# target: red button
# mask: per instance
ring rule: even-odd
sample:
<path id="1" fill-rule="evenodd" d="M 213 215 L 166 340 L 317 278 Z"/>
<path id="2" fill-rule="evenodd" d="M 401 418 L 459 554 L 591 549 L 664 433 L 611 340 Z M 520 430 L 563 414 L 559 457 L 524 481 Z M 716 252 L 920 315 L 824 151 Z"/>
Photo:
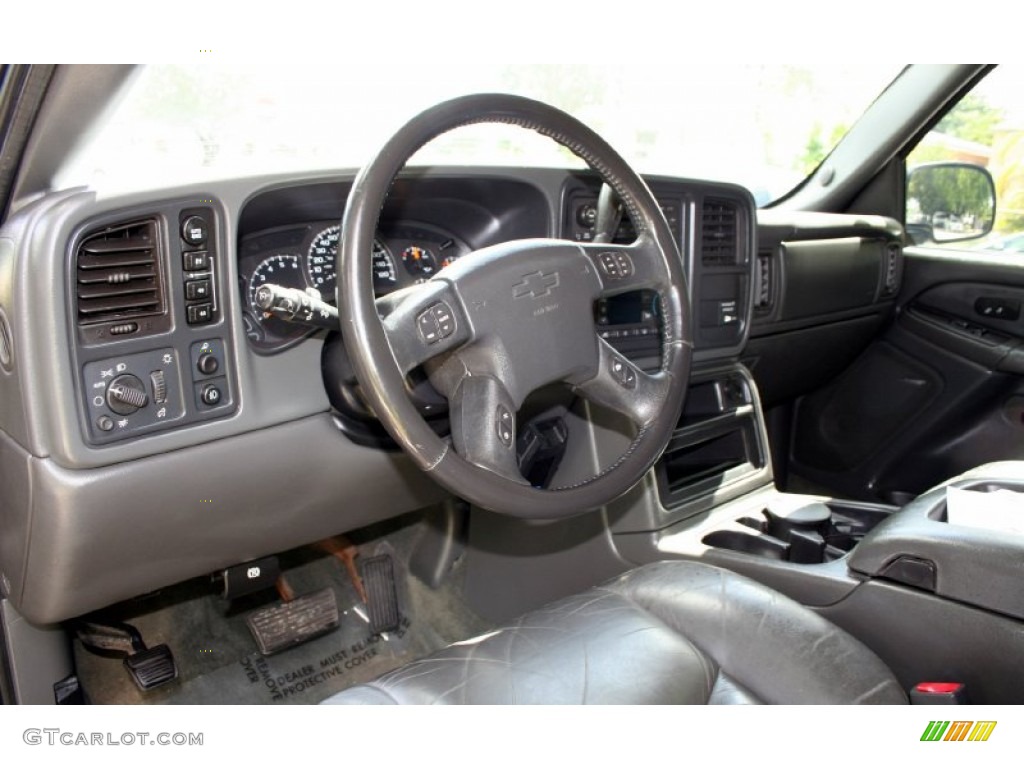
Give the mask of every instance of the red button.
<path id="1" fill-rule="evenodd" d="M 915 686 L 915 690 L 924 693 L 942 694 L 955 693 L 963 687 L 963 683 L 935 682 L 920 683 Z"/>

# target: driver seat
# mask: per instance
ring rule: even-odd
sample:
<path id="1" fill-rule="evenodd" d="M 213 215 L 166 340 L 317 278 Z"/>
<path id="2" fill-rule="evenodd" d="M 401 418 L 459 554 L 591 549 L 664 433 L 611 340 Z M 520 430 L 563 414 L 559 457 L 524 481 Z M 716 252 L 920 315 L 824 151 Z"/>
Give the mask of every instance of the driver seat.
<path id="1" fill-rule="evenodd" d="M 370 683 L 349 688 L 324 701 L 328 704 L 715 704 L 907 704 L 907 697 L 890 670 L 862 643 L 802 605 L 758 583 L 723 569 L 697 562 L 673 561 L 641 566 L 609 582 L 530 613 L 509 627 L 452 646 L 391 672 Z"/>

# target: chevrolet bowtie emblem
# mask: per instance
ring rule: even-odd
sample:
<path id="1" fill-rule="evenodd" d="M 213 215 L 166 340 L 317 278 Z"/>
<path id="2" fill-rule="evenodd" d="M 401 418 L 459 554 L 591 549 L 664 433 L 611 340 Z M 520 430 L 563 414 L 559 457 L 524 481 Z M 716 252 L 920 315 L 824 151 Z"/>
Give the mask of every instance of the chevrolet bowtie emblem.
<path id="1" fill-rule="evenodd" d="M 536 299 L 550 295 L 559 284 L 559 275 L 557 271 L 546 273 L 538 271 L 523 276 L 523 281 L 513 286 L 513 296 L 518 299 L 528 296 Z"/>

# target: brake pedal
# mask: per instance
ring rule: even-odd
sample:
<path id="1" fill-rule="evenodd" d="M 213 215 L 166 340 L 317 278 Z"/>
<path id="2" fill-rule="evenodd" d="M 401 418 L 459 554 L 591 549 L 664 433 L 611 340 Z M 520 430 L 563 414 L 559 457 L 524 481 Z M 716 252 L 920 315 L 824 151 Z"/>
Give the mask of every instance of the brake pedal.
<path id="1" fill-rule="evenodd" d="M 262 655 L 269 656 L 298 645 L 333 631 L 340 623 L 336 598 L 331 587 L 255 611 L 245 619 Z M 290 597 L 290 589 L 283 583 L 279 590 Z"/>
<path id="2" fill-rule="evenodd" d="M 115 622 L 104 623 L 85 621 L 75 625 L 76 635 L 85 649 L 94 654 L 108 658 L 120 658 L 137 686 L 144 691 L 148 691 L 177 679 L 178 672 L 172 652 L 166 643 L 147 649 L 139 630 L 130 624 Z"/>
<path id="3" fill-rule="evenodd" d="M 367 598 L 366 602 L 371 630 L 376 634 L 397 630 L 400 625 L 400 618 L 392 558 L 387 554 L 364 559 L 362 571 L 362 579 Z"/>
<path id="4" fill-rule="evenodd" d="M 165 684 L 177 678 L 178 673 L 173 655 L 169 647 L 165 643 L 134 654 L 124 659 L 124 666 L 129 672 L 137 686 L 144 692 Z"/>

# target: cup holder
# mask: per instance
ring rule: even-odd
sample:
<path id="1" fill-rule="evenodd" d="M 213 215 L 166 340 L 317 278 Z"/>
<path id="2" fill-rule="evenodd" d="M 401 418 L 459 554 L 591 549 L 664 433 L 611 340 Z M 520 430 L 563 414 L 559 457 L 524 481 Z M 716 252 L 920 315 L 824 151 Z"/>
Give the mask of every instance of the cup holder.
<path id="1" fill-rule="evenodd" d="M 768 536 L 758 536 L 731 530 L 719 530 L 706 535 L 703 539 L 703 544 L 716 547 L 779 560 L 787 560 L 789 546 L 785 542 Z"/>
<path id="2" fill-rule="evenodd" d="M 701 539 L 705 545 L 773 559 L 805 564 L 830 562 L 846 556 L 867 533 L 892 512 L 891 508 L 848 502 L 830 501 L 826 503 L 791 497 L 781 497 L 755 514 L 741 517 L 734 521 L 745 530 L 732 528 L 710 532 Z"/>

